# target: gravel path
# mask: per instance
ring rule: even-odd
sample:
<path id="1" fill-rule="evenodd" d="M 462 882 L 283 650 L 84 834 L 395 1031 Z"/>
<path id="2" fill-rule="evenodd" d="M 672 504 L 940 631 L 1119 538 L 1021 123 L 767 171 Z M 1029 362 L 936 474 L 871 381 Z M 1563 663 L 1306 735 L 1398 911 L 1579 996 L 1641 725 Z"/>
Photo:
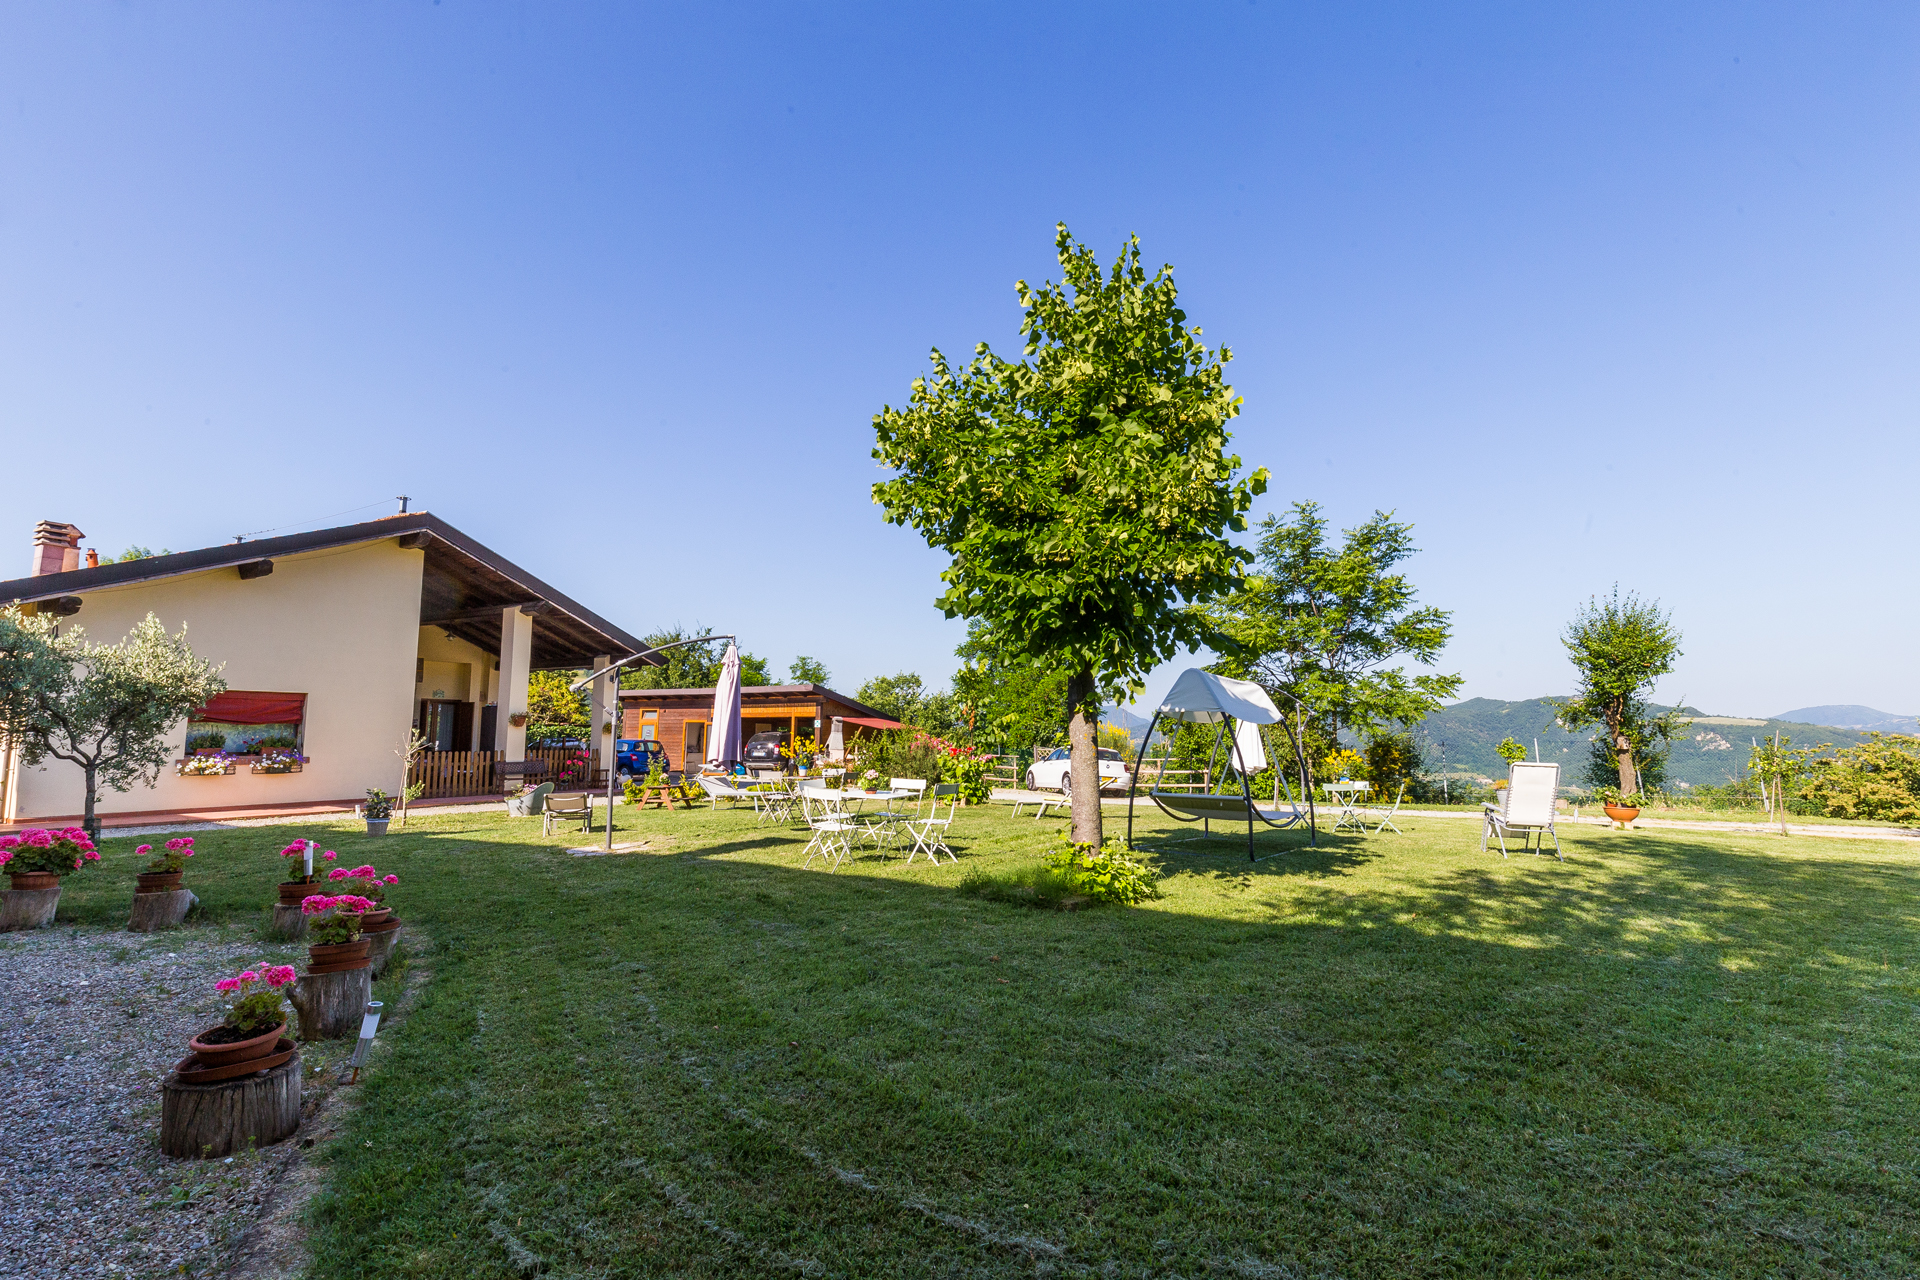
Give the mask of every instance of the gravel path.
<path id="1" fill-rule="evenodd" d="M 277 1176 L 299 1158 L 300 1136 L 258 1153 L 211 1161 L 169 1159 L 157 1149 L 161 1082 L 195 1033 L 219 1022 L 223 1009 L 213 981 L 256 962 L 291 963 L 302 956 L 302 947 L 258 942 L 250 929 L 208 927 L 150 935 L 66 928 L 0 935 L 0 1073 L 6 1077 L 0 1126 L 0 1277 L 204 1275 L 226 1263 L 236 1238 L 254 1224 Z M 320 1063 L 311 1046 L 303 1054 L 310 1080 Z"/>

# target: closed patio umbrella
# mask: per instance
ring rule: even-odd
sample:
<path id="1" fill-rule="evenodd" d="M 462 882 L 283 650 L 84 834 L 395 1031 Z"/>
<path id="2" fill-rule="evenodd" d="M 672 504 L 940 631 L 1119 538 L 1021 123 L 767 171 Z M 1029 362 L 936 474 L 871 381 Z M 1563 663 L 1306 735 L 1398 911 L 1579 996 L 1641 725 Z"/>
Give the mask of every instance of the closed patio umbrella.
<path id="1" fill-rule="evenodd" d="M 715 696 L 706 764 L 712 767 L 729 767 L 741 758 L 741 688 L 739 658 L 736 644 L 729 642 L 723 658 Z"/>

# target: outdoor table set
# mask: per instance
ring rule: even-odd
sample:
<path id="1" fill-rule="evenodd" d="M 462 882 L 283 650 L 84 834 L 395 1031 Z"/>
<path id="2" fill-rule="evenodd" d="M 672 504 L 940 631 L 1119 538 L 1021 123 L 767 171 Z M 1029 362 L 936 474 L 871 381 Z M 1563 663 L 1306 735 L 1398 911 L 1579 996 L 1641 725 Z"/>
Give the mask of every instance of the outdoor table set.
<path id="1" fill-rule="evenodd" d="M 957 861 L 956 855 L 944 844 L 944 834 L 951 822 L 951 815 L 945 819 L 920 816 L 927 794 L 924 785 L 868 791 L 828 789 L 819 785 L 818 780 L 802 779 L 793 794 L 801 816 L 813 833 L 803 867 L 818 855 L 829 860 L 834 870 L 851 854 L 853 839 L 872 840 L 876 848 L 898 849 L 904 835 L 912 834 L 916 839 L 907 861 L 922 853 L 937 864 L 940 851 Z M 904 799 L 913 799 L 911 812 L 892 803 Z M 870 812 L 862 808 L 869 800 L 886 806 Z M 936 788 L 936 813 L 939 794 L 945 794 L 950 788 Z"/>

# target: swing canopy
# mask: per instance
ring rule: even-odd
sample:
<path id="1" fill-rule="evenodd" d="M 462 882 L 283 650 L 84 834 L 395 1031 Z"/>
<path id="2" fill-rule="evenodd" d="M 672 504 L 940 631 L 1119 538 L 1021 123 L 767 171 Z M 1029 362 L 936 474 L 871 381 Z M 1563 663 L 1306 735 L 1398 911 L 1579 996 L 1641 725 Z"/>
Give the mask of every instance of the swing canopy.
<path id="1" fill-rule="evenodd" d="M 1197 723 L 1216 723 L 1227 718 L 1259 725 L 1281 723 L 1281 715 L 1266 692 L 1253 682 L 1222 677 L 1194 667 L 1180 675 L 1158 710 L 1161 717 Z"/>

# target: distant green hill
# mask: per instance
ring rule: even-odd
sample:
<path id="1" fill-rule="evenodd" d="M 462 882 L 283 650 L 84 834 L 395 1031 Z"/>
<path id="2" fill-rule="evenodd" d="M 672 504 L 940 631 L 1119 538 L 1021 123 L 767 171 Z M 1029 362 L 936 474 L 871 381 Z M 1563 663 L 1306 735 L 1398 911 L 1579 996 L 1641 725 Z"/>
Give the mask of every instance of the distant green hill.
<path id="1" fill-rule="evenodd" d="M 1495 749 L 1502 739 L 1511 735 L 1533 752 L 1537 740 L 1540 760 L 1561 762 L 1563 782 L 1577 785 L 1582 779 L 1593 733 L 1570 734 L 1559 727 L 1545 698 L 1510 703 L 1481 698 L 1447 706 L 1413 728 L 1430 771 L 1464 772 L 1489 778 L 1505 776 L 1505 765 Z M 1830 743 L 1839 748 L 1865 741 L 1866 732 L 1771 719 L 1711 716 L 1689 710 L 1694 722 L 1683 740 L 1675 743 L 1670 758 L 1668 778 L 1690 785 L 1722 784 L 1743 774 L 1753 739 L 1771 737 L 1776 730 L 1799 746 Z"/>

